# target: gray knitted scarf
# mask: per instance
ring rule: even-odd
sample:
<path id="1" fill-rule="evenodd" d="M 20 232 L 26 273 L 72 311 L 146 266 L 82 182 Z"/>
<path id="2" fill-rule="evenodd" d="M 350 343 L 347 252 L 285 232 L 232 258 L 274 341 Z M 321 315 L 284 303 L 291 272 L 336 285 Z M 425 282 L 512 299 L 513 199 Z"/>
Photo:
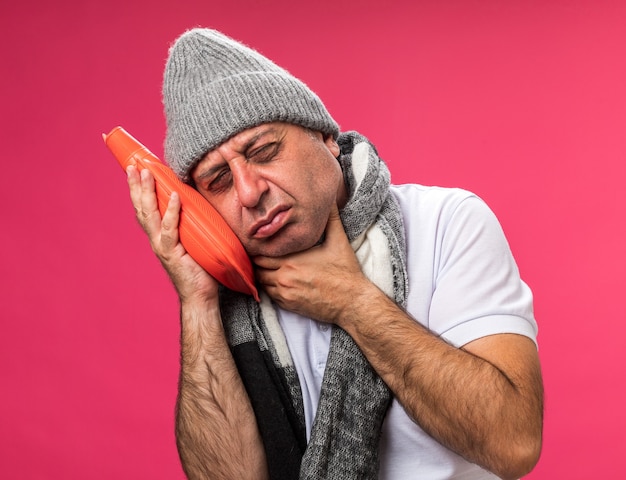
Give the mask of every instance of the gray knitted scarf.
<path id="1" fill-rule="evenodd" d="M 308 444 L 306 439 L 303 402 L 298 377 L 273 305 L 264 293 L 259 305 L 251 297 L 223 289 L 220 298 L 223 319 L 227 335 L 238 369 L 251 401 L 265 449 L 271 480 L 374 479 L 378 477 L 378 447 L 383 420 L 391 400 L 389 389 L 372 368 L 350 336 L 338 327 L 333 327 L 328 357 L 317 411 Z M 398 204 L 389 192 L 390 178 L 388 169 L 366 138 L 355 132 L 340 134 L 338 141 L 341 151 L 339 159 L 350 199 L 340 213 L 344 228 L 366 275 L 401 306 L 405 306 L 407 292 L 406 253 L 403 223 Z"/>

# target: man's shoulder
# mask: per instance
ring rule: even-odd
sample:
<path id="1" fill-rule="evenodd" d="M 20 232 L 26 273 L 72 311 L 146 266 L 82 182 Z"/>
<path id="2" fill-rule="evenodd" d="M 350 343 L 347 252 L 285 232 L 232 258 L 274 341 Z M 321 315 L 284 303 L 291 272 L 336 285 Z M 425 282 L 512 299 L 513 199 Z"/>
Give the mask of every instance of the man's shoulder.
<path id="1" fill-rule="evenodd" d="M 398 202 L 403 212 L 413 215 L 417 214 L 438 215 L 447 212 L 451 214 L 456 210 L 459 205 L 470 199 L 476 200 L 479 203 L 484 203 L 477 195 L 470 191 L 461 188 L 434 186 L 428 186 L 417 184 L 401 184 L 391 186 L 391 192 Z"/>

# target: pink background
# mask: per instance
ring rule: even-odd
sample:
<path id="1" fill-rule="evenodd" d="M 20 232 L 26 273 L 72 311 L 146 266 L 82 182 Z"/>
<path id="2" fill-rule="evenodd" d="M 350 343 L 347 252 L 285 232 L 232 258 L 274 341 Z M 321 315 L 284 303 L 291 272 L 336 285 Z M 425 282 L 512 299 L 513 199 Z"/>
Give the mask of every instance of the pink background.
<path id="1" fill-rule="evenodd" d="M 356 129 L 369 136 L 390 165 L 394 181 L 465 187 L 485 198 L 501 220 L 525 280 L 534 289 L 546 390 L 545 443 L 540 463 L 528 479 L 620 478 L 626 468 L 624 280 L 626 219 L 626 8 L 621 1 L 400 1 L 264 2 L 245 0 L 155 2 L 130 0 L 58 2 L 24 0 L 0 6 L 1 114 L 0 143 L 2 147 L 0 257 L 2 284 L 0 291 L 0 477 L 34 479 L 182 479 L 174 442 L 173 417 L 177 385 L 178 347 L 177 299 L 134 219 L 122 171 L 102 143 L 100 135 L 120 123 L 161 157 L 164 128 L 160 98 L 161 76 L 169 42 L 187 28 L 198 25 L 215 27 L 254 46 L 304 80 L 321 96 L 344 130 Z"/>

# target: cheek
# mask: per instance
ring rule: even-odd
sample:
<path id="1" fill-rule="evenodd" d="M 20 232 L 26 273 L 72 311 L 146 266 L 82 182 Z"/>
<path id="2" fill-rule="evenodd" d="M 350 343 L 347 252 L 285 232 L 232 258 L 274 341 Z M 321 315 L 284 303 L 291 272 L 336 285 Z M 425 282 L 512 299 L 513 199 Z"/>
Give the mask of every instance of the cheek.
<path id="1" fill-rule="evenodd" d="M 302 201 L 302 205 L 306 207 L 306 214 L 307 218 L 302 227 L 308 231 L 309 237 L 315 244 L 323 234 L 326 227 L 332 206 L 337 202 L 337 188 L 334 184 L 335 180 L 333 176 L 329 178 L 321 179 L 317 176 L 310 179 L 310 181 L 305 185 L 303 190 L 305 197 L 301 197 Z"/>
<path id="2" fill-rule="evenodd" d="M 339 164 L 333 159 L 334 163 L 326 162 L 317 169 L 312 172 L 304 188 L 309 190 L 313 200 L 319 202 L 321 208 L 328 208 L 331 203 L 337 200 L 337 196 L 341 185 L 343 185 L 343 176 Z"/>

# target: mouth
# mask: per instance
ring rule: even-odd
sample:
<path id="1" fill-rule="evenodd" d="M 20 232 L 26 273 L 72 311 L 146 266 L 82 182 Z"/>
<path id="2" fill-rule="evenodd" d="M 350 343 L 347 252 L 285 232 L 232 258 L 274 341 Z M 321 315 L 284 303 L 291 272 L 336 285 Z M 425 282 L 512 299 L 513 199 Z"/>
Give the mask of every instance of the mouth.
<path id="1" fill-rule="evenodd" d="M 274 209 L 265 217 L 254 223 L 250 230 L 250 237 L 256 239 L 263 239 L 268 238 L 276 234 L 280 229 L 284 227 L 287 222 L 289 215 L 289 208 L 282 206 Z"/>

